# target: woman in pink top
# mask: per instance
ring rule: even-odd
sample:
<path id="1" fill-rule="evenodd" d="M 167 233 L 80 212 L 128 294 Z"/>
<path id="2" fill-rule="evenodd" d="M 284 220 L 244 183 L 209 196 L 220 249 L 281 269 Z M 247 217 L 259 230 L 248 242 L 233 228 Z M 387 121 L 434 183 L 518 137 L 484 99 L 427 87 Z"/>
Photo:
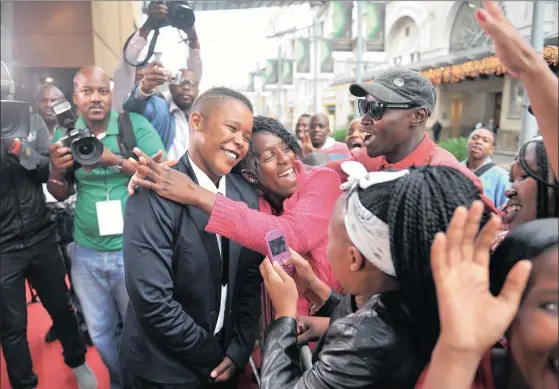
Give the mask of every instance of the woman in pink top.
<path id="1" fill-rule="evenodd" d="M 153 168 L 155 164 L 146 156 L 142 154 L 146 161 L 138 170 L 143 177 L 149 175 L 155 182 L 146 181 L 135 175 L 130 183 L 130 189 L 137 185 L 154 190 L 163 197 L 185 204 L 194 205 L 202 210 L 210 216 L 206 231 L 229 238 L 248 248 L 267 255 L 266 233 L 278 229 L 283 230 L 288 246 L 308 260 L 315 274 L 323 281 L 335 290 L 340 291 L 341 287 L 335 279 L 326 258 L 327 236 L 327 229 L 333 207 L 341 192 L 339 175 L 326 167 L 313 167 L 305 166 L 298 160 L 301 156 L 301 149 L 295 138 L 279 121 L 265 117 L 255 116 L 251 141 L 251 149 L 246 158 L 235 167 L 234 172 L 241 174 L 250 182 L 254 183 L 260 192 L 260 211 L 250 209 L 242 202 L 232 200 L 222 195 L 212 193 L 196 184 L 187 176 L 172 169 L 153 169 L 147 166 L 147 160 Z M 298 304 L 298 314 L 308 315 L 310 302 L 301 295 Z"/>

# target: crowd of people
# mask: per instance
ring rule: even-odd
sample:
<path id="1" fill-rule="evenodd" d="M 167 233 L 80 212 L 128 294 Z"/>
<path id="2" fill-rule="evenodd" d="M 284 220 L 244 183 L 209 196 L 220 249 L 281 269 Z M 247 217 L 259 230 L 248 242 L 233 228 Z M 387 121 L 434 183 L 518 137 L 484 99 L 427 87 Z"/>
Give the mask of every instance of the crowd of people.
<path id="1" fill-rule="evenodd" d="M 476 13 L 476 20 L 493 41 L 495 52 L 509 74 L 523 82 L 541 135 L 521 146 L 509 172 L 491 161 L 496 135 L 493 123 L 477 125 L 469 136 L 467 160 L 459 161 L 430 138 L 426 126 L 438 99 L 434 86 L 418 72 L 396 68 L 388 70 L 371 81 L 350 86 L 349 93 L 358 98 L 360 118 L 349 123 L 345 143 L 332 139 L 329 118 L 322 113 L 300 115 L 292 132 L 276 119 L 255 115 L 248 97 L 230 88 L 218 87 L 198 93 L 203 70 L 196 30 L 188 29 L 189 60 L 178 84 L 161 89 L 169 80 L 168 70 L 157 59 L 142 67 L 134 67 L 151 31 L 168 12 L 166 4 L 151 2 L 147 22 L 133 35 L 112 80 L 102 69 L 92 66 L 80 69 L 74 78 L 75 128 L 87 128 L 102 145 L 102 154 L 94 164 L 80 165 L 52 106 L 66 97 L 51 83 L 40 88 L 27 139 L 2 140 L 0 244 L 1 263 L 0 338 L 12 389 L 29 389 L 38 387 L 27 340 L 26 279 L 54 322 L 45 340 L 59 340 L 80 389 L 96 389 L 100 384 L 85 361 L 86 343 L 94 345 L 109 373 L 111 389 L 236 389 L 257 343 L 261 349 L 254 372 L 262 389 L 382 388 L 467 389 L 556 388 L 559 383 L 558 152 L 559 115 L 558 80 L 540 55 L 523 40 L 495 2 L 486 1 Z M 281 230 L 290 257 L 284 265 L 272 260 L 267 241 L 268 232 Z M 304 368 L 299 349 L 307 344 L 313 349 L 312 367 Z M 269 300 L 273 306 L 273 319 L 261 326 L 262 307 Z M 9 99 L 10 91 L 3 90 L 2 100 Z"/>

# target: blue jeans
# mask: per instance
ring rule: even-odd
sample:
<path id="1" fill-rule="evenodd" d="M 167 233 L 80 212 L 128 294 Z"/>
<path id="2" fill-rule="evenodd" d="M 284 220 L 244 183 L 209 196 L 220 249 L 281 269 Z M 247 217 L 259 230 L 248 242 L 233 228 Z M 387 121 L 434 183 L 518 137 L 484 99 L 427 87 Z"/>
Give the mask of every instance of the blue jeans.
<path id="1" fill-rule="evenodd" d="M 126 290 L 122 251 L 97 251 L 86 248 L 76 243 L 71 243 L 68 247 L 69 255 L 72 261 L 71 274 L 74 289 L 80 302 L 90 336 L 109 372 L 111 383 L 111 389 L 122 389 L 123 387 L 118 355 L 122 330 L 122 326 L 129 300 Z"/>

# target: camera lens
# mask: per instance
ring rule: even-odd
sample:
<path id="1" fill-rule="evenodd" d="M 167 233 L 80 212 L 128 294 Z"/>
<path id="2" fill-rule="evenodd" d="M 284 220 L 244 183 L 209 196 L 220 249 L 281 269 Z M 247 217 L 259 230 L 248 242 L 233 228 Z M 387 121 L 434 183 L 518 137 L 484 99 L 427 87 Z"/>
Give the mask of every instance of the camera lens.
<path id="1" fill-rule="evenodd" d="M 0 107 L 0 121 L 1 137 L 4 139 L 25 138 L 29 135 L 30 113 L 29 104 L 23 102 L 2 100 Z"/>
<path id="2" fill-rule="evenodd" d="M 19 125 L 19 116 L 13 112 L 1 110 L 0 115 L 0 121 L 1 131 L 2 137 L 10 138 L 10 135 L 15 132 Z"/>
<path id="3" fill-rule="evenodd" d="M 71 147 L 72 155 L 74 160 L 81 165 L 86 166 L 90 166 L 95 164 L 99 162 L 101 158 L 103 151 L 103 144 L 95 137 L 85 137 L 75 141 Z"/>
<path id="4" fill-rule="evenodd" d="M 190 7 L 186 5 L 178 5 L 175 10 L 171 18 L 174 26 L 178 28 L 182 28 L 187 29 L 193 26 L 195 22 L 195 17 L 194 13 Z"/>

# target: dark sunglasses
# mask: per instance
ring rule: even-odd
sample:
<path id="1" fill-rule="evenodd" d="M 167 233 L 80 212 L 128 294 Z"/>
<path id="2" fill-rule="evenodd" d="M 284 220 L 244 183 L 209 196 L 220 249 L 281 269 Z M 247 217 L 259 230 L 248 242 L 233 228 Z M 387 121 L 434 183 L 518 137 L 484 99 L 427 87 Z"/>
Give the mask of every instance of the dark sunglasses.
<path id="1" fill-rule="evenodd" d="M 389 103 L 377 101 L 368 101 L 364 99 L 358 99 L 358 107 L 359 113 L 362 117 L 367 114 L 375 120 L 381 120 L 383 115 L 387 109 L 409 109 L 418 107 L 416 104 L 408 103 Z"/>

